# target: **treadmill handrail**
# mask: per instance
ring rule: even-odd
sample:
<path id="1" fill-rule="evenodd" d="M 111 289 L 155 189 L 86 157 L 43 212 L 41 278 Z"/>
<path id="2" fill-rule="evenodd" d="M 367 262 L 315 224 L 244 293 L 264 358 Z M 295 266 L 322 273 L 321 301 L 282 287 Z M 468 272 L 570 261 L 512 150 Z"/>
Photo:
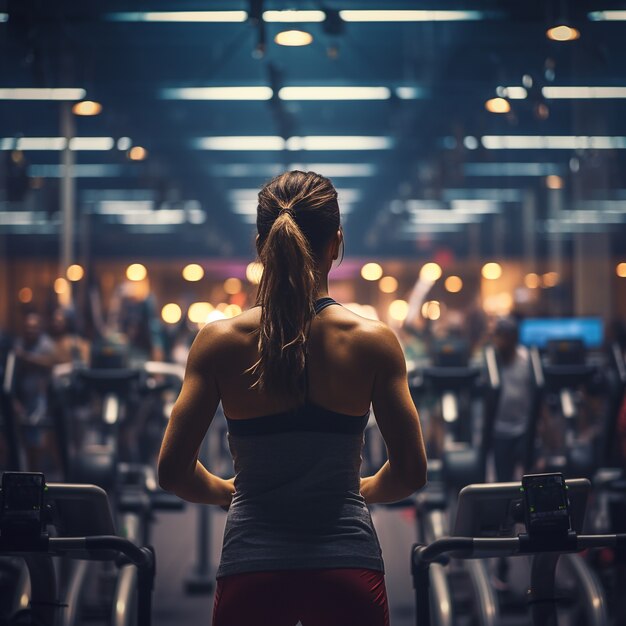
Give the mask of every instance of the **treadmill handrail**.
<path id="1" fill-rule="evenodd" d="M 78 552 L 78 558 L 83 558 L 86 551 L 101 554 L 109 552 L 115 552 L 122 555 L 138 568 L 138 587 L 137 626 L 151 626 L 151 598 L 156 570 L 154 550 L 149 547 L 139 547 L 132 542 L 122 537 L 111 535 L 100 535 L 102 536 L 49 538 L 32 549 L 14 550 L 5 546 L 1 553 L 25 555 L 37 555 L 48 556 L 52 554 L 70 556 L 72 552 Z"/>
<path id="2" fill-rule="evenodd" d="M 454 558 L 484 558 L 495 554 L 501 556 L 525 556 L 550 552 L 566 553 L 571 552 L 577 552 L 596 547 L 614 547 L 626 549 L 626 533 L 620 534 L 584 535 L 576 535 L 570 550 L 557 547 L 553 549 L 545 548 L 529 549 L 525 547 L 523 539 L 519 537 L 492 538 L 458 537 L 443 537 L 427 545 L 414 545 L 412 555 L 413 568 L 427 566 L 443 555 L 454 553 Z"/>
<path id="3" fill-rule="evenodd" d="M 545 386 L 545 379 L 543 370 L 543 366 L 539 350 L 536 346 L 532 346 L 529 351 L 532 370 L 533 375 L 536 387 L 540 389 Z"/>
<path id="4" fill-rule="evenodd" d="M 14 350 L 8 352 L 6 359 L 3 382 L 3 391 L 8 394 L 11 394 L 13 387 L 13 383 L 15 371 L 16 359 L 16 354 Z"/>
<path id="5" fill-rule="evenodd" d="M 486 368 L 491 389 L 495 390 L 500 388 L 501 383 L 500 376 L 495 348 L 491 345 L 486 347 L 484 352 Z"/>
<path id="6" fill-rule="evenodd" d="M 614 342 L 611 347 L 613 357 L 620 381 L 622 384 L 626 384 L 626 361 L 624 355 L 620 346 L 618 343 Z"/>

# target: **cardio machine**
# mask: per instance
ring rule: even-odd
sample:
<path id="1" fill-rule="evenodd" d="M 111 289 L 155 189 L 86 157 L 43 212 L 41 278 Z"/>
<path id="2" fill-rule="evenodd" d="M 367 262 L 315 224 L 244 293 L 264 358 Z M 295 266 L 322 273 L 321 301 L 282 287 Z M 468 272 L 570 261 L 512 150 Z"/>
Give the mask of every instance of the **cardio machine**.
<path id="1" fill-rule="evenodd" d="M 482 366 L 470 364 L 467 343 L 460 339 L 455 338 L 436 343 L 432 366 L 420 370 L 410 378 L 409 386 L 413 397 L 418 405 L 423 395 L 435 396 L 439 398 L 446 433 L 440 459 L 428 459 L 429 485 L 416 496 L 419 541 L 427 544 L 447 534 L 458 490 L 470 483 L 484 481 L 488 446 L 500 388 L 500 380 L 494 350 L 486 349 Z M 433 624 L 440 626 L 453 626 L 461 615 L 473 613 L 481 626 L 496 626 L 499 621 L 499 609 L 495 592 L 490 584 L 488 572 L 484 563 L 455 561 L 447 564 L 434 564 L 429 572 L 430 582 L 439 600 L 433 608 Z M 473 400 L 482 399 L 482 415 Z"/>
<path id="2" fill-rule="evenodd" d="M 62 444 L 62 456 L 67 481 L 95 484 L 104 489 L 108 495 L 114 518 L 130 540 L 142 545 L 150 544 L 151 525 L 156 511 L 181 511 L 184 507 L 184 501 L 158 488 L 154 462 L 145 462 L 140 458 L 133 458 L 133 453 L 122 449 L 123 429 L 131 424 L 141 406 L 141 400 L 159 395 L 165 390 L 176 389 L 181 385 L 184 371 L 181 365 L 147 361 L 141 368 L 125 368 L 115 355 L 94 363 L 100 367 L 87 368 L 76 364 L 62 365 L 54 369 L 51 406 Z M 107 613 L 111 604 L 115 609 L 110 618 L 112 626 L 128 626 L 128 611 L 124 608 L 133 603 L 132 593 L 137 583 L 137 570 L 131 567 L 115 569 L 105 564 L 98 569 L 97 579 L 104 592 L 89 595 L 89 581 L 94 578 L 94 569 L 87 563 L 80 563 L 70 570 L 68 585 L 76 589 L 77 595 L 104 596 L 106 601 L 87 604 L 87 609 L 99 617 Z M 165 418 L 162 406 L 158 428 L 161 434 Z"/>
<path id="3" fill-rule="evenodd" d="M 542 471 L 561 471 L 568 476 L 582 476 L 590 478 L 600 464 L 601 418 L 595 415 L 593 420 L 585 417 L 585 398 L 599 397 L 606 391 L 602 374 L 603 364 L 594 350 L 601 347 L 603 339 L 603 327 L 601 318 L 556 318 L 552 319 L 532 318 L 523 321 L 520 327 L 520 341 L 529 348 L 533 376 L 539 392 L 541 406 L 546 409 L 542 417 L 539 410 L 533 416 L 529 428 L 526 469 L 530 471 L 537 466 L 537 462 L 541 456 Z M 544 433 L 540 448 L 537 447 L 540 417 L 548 418 L 549 426 Z"/>
<path id="4" fill-rule="evenodd" d="M 8 624 L 36 624 L 40 626 L 57 626 L 77 623 L 80 595 L 75 585 L 61 585 L 58 575 L 59 564 L 55 562 L 57 556 L 66 559 L 80 559 L 79 562 L 106 561 L 117 567 L 135 569 L 137 573 L 132 593 L 137 599 L 135 616 L 130 605 L 114 608 L 118 611 L 124 609 L 128 614 L 127 623 L 139 626 L 151 626 L 151 598 L 155 572 L 155 558 L 151 548 L 139 546 L 127 539 L 117 536 L 106 493 L 100 488 L 92 485 L 46 484 L 42 473 L 5 472 L 2 477 L 2 490 L 0 496 L 0 556 L 9 555 L 23 559 L 28 568 L 30 583 L 29 604 L 9 618 Z"/>
<path id="5" fill-rule="evenodd" d="M 597 578 L 576 553 L 588 548 L 612 546 L 623 553 L 626 549 L 626 535 L 582 535 L 583 522 L 590 485 L 587 479 L 566 480 L 558 473 L 536 475 L 525 475 L 521 483 L 509 483 L 469 485 L 460 492 L 453 537 L 443 537 L 427 545 L 413 546 L 411 565 L 417 606 L 416 621 L 417 626 L 430 626 L 433 615 L 432 611 L 441 600 L 429 574 L 431 568 L 453 556 L 458 559 L 481 560 L 493 557 L 512 556 L 531 556 L 532 560 L 528 598 L 533 623 L 537 626 L 556 626 L 558 598 L 555 583 L 555 572 L 560 557 L 570 562 L 573 573 L 578 579 L 580 593 L 579 598 L 584 610 L 584 623 L 589 626 L 599 626 L 608 624 L 605 598 Z"/>

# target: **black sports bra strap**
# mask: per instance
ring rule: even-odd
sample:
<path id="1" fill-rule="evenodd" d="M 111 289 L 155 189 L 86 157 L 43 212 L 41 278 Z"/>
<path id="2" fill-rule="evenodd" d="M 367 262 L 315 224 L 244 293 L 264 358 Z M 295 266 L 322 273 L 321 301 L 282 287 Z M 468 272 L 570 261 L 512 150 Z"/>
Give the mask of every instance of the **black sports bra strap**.
<path id="1" fill-rule="evenodd" d="M 305 392 L 304 397 L 305 405 L 309 404 L 308 392 L 309 388 L 308 383 L 308 368 L 307 364 L 308 346 L 308 338 L 310 330 L 310 323 L 308 330 L 307 328 L 304 356 L 304 390 Z M 318 298 L 314 303 L 314 307 L 315 315 L 319 314 L 322 311 L 329 306 L 336 305 L 341 306 L 341 304 L 336 301 L 331 297 Z"/>
<path id="2" fill-rule="evenodd" d="M 324 297 L 319 299 L 314 302 L 314 309 L 316 315 L 329 306 L 334 305 L 342 306 L 336 301 L 331 297 Z"/>

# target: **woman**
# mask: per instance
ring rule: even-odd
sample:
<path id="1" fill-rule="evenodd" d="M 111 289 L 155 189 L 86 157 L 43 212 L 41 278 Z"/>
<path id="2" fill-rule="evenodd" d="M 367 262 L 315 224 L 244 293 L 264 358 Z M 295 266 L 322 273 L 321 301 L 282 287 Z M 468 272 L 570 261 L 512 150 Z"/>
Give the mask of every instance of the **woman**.
<path id="1" fill-rule="evenodd" d="M 213 626 L 232 625 L 311 626 L 388 625 L 388 613 L 381 552 L 366 504 L 402 500 L 426 483 L 426 460 L 419 420 L 408 390 L 404 358 L 396 337 L 384 324 L 358 317 L 328 297 L 328 274 L 342 244 L 337 193 L 329 180 L 314 173 L 294 171 L 275 177 L 259 192 L 257 249 L 264 271 L 258 290 L 257 306 L 232 319 L 210 323 L 200 331 L 190 351 L 183 388 L 172 413 L 159 458 L 159 484 L 187 500 L 229 508 L 213 613 Z M 199 446 L 221 400 L 227 418 L 230 449 L 235 463 L 235 479 L 224 480 L 208 472 L 197 460 Z M 371 403 L 390 458 L 375 475 L 359 479 L 363 435 Z"/>

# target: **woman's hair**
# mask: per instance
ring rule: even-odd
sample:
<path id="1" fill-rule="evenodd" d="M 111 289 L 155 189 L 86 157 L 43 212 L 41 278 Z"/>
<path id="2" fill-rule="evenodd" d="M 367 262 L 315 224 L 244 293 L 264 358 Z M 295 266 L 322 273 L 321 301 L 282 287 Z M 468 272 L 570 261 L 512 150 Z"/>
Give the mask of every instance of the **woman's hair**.
<path id="1" fill-rule="evenodd" d="M 312 172 L 290 171 L 274 178 L 261 189 L 258 196 L 257 219 L 257 250 L 263 269 L 256 304 L 261 306 L 260 332 L 258 341 L 259 359 L 250 369 L 257 377 L 253 386 L 266 391 L 291 394 L 301 399 L 304 392 L 305 345 L 309 324 L 314 314 L 315 287 L 318 279 L 316 262 L 341 225 L 336 190 L 328 179 Z"/>

